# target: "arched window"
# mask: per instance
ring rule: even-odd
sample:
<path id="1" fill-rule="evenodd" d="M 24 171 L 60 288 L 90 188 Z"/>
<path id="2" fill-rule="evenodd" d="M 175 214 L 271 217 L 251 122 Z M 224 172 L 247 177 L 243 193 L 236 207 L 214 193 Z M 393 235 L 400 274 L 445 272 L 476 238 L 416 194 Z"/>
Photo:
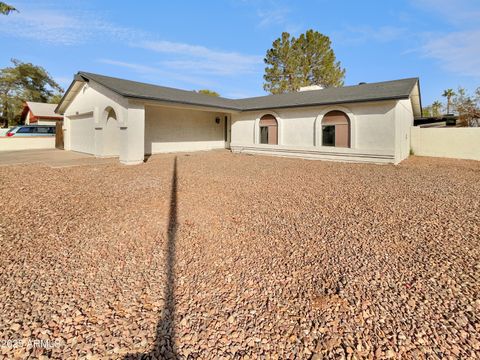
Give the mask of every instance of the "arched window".
<path id="1" fill-rule="evenodd" d="M 344 112 L 334 110 L 336 111 L 331 111 L 324 115 L 322 122 L 322 146 L 346 147 L 350 147 L 350 120 Z"/>
<path id="2" fill-rule="evenodd" d="M 259 124 L 260 132 L 260 143 L 265 144 L 278 145 L 278 123 L 275 117 L 270 114 L 268 114 L 261 117 Z"/>

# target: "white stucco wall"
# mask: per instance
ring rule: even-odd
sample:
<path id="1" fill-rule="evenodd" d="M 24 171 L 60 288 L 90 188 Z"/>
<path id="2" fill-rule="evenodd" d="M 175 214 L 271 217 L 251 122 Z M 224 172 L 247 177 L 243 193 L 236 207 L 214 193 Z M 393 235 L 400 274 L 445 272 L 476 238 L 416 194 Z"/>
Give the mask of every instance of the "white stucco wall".
<path id="1" fill-rule="evenodd" d="M 424 156 L 440 157 L 464 159 L 480 160 L 480 128 L 422 128 L 417 126 L 411 128 L 411 147 L 415 155 Z"/>
<path id="2" fill-rule="evenodd" d="M 395 157 L 397 163 L 409 157 L 410 151 L 410 145 L 411 139 L 410 130 L 413 125 L 414 118 L 412 106 L 411 101 L 407 99 L 397 101 L 395 109 Z"/>
<path id="3" fill-rule="evenodd" d="M 144 104 L 133 103 L 129 103 L 128 110 L 128 126 L 120 126 L 120 160 L 123 164 L 132 165 L 143 163 L 145 154 L 144 149 L 145 127 L 145 109 Z"/>
<path id="4" fill-rule="evenodd" d="M 64 114 L 64 140 L 65 150 L 71 150 L 70 139 L 70 126 L 71 118 L 80 117 L 93 117 L 93 125 L 95 132 L 95 145 L 92 153 L 100 157 L 104 155 L 102 131 L 106 123 L 106 117 L 105 110 L 109 107 L 114 108 L 119 124 L 125 123 L 127 117 L 128 101 L 122 97 L 96 83 L 91 81 L 82 88 L 69 105 Z"/>
<path id="5" fill-rule="evenodd" d="M 232 115 L 232 141 L 231 145 L 234 150 L 241 151 L 253 146 L 261 148 L 261 151 L 266 151 L 263 146 L 259 146 L 258 124 L 260 117 L 266 114 L 271 114 L 277 117 L 279 133 L 279 143 L 276 148 L 281 149 L 283 153 L 294 152 L 299 154 L 305 149 L 312 150 L 318 158 L 327 153 L 330 158 L 332 153 L 337 154 L 336 159 L 341 159 L 341 153 L 345 154 L 344 161 L 354 161 L 355 157 L 366 159 L 371 153 L 372 159 L 378 156 L 384 156 L 381 162 L 388 158 L 390 162 L 395 162 L 395 138 L 396 100 L 377 102 L 344 104 L 336 106 L 324 106 L 297 108 L 244 112 Z M 339 110 L 344 112 L 349 116 L 351 124 L 351 149 L 326 147 L 321 146 L 321 122 L 324 114 L 333 110 Z M 270 145 L 269 153 L 274 153 L 274 145 Z"/>
<path id="6" fill-rule="evenodd" d="M 11 137 L 0 137 L 0 151 L 14 151 L 21 150 L 44 149 L 55 149 L 55 136 L 23 136 L 25 137 L 17 136 Z"/>
<path id="7" fill-rule="evenodd" d="M 57 121 L 55 120 L 50 120 L 42 119 L 40 118 L 35 124 L 41 125 L 56 126 Z"/>
<path id="8" fill-rule="evenodd" d="M 25 124 L 28 125 L 30 124 L 30 117 L 31 113 L 32 112 L 28 111 L 26 116 L 25 119 Z"/>
<path id="9" fill-rule="evenodd" d="M 188 109 L 183 109 L 160 106 L 146 106 L 145 112 L 146 116 L 145 127 L 145 153 L 152 154 L 166 152 L 197 151 L 225 148 L 225 114 L 207 111 L 203 111 Z M 220 118 L 219 125 L 215 121 L 216 117 Z"/>
<path id="10" fill-rule="evenodd" d="M 71 121 L 80 121 L 83 116 L 87 120 L 93 117 L 93 122 L 85 126 L 92 126 L 94 130 L 94 145 L 90 152 L 99 157 L 112 156 L 119 156 L 122 163 L 129 164 L 141 163 L 144 159 L 144 106 L 130 102 L 125 98 L 90 80 L 89 84 L 84 85 L 65 111 L 64 120 L 64 140 L 65 150 L 71 150 Z M 111 107 L 114 111 L 116 116 L 115 125 L 111 123 L 107 125 L 108 112 Z"/>

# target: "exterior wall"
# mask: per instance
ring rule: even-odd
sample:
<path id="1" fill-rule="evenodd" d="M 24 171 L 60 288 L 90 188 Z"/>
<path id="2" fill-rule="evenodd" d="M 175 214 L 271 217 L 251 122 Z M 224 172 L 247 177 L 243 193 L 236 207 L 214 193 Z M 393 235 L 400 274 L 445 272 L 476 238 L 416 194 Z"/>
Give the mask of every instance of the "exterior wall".
<path id="1" fill-rule="evenodd" d="M 36 124 L 41 125 L 45 125 L 56 126 L 57 121 L 56 120 L 52 120 L 40 118 L 38 118 L 38 122 L 37 120 Z"/>
<path id="2" fill-rule="evenodd" d="M 19 136 L 15 136 L 11 137 L 0 137 L 0 151 L 15 151 L 20 150 L 43 149 L 55 149 L 55 136 L 41 136 L 43 137 L 27 136 L 23 137 Z"/>
<path id="3" fill-rule="evenodd" d="M 396 162 L 395 129 L 397 101 L 382 101 L 384 102 L 360 103 L 354 103 L 345 105 L 281 109 L 270 111 L 243 112 L 232 116 L 232 150 L 239 152 L 258 152 L 272 154 L 276 153 L 282 156 L 301 156 L 307 158 L 316 158 L 333 159 L 347 161 L 355 161 L 359 159 L 376 162 Z M 325 147 L 321 146 L 321 124 L 323 116 L 332 110 L 339 110 L 345 112 L 349 117 L 351 125 L 351 148 Z M 258 125 L 260 117 L 266 114 L 272 114 L 277 118 L 279 130 L 279 139 L 278 146 L 259 145 Z"/>
<path id="4" fill-rule="evenodd" d="M 128 126 L 120 126 L 120 162 L 127 165 L 134 165 L 143 163 L 145 156 L 144 146 L 145 142 L 145 108 L 143 104 L 130 103 L 128 109 Z"/>
<path id="5" fill-rule="evenodd" d="M 395 108 L 395 144 L 396 164 L 409 157 L 410 151 L 410 144 L 411 140 L 410 135 L 410 130 L 413 125 L 414 118 L 412 106 L 411 101 L 407 99 L 403 100 L 399 100 Z"/>
<path id="6" fill-rule="evenodd" d="M 57 121 L 61 121 L 55 119 L 49 118 L 37 117 L 33 116 L 32 112 L 29 110 L 26 115 L 25 118 L 25 124 L 27 125 L 31 124 L 40 125 L 50 125 L 55 126 Z"/>
<path id="7" fill-rule="evenodd" d="M 143 111 L 143 107 L 133 106 L 133 111 L 129 109 L 132 105 L 126 99 L 98 84 L 92 81 L 85 84 L 69 105 L 65 112 L 64 119 L 64 142 L 65 150 L 71 150 L 71 121 L 82 121 L 81 118 L 88 119 L 93 118 L 92 126 L 94 131 L 94 145 L 90 152 L 99 157 L 112 156 L 120 156 L 123 148 L 132 142 L 131 135 L 126 137 L 126 133 L 136 130 L 128 127 L 142 126 L 139 122 L 136 110 Z M 139 162 L 138 150 L 132 151 L 125 149 L 123 153 L 126 156 L 135 156 L 131 159 L 124 157 L 121 161 L 126 163 Z M 107 119 L 110 108 L 114 110 L 116 117 L 116 130 L 111 129 L 111 123 L 107 129 Z M 138 141 L 142 141 L 142 150 L 143 152 L 143 126 L 142 128 L 142 134 Z M 112 153 L 111 148 L 118 149 L 116 153 Z M 133 114 L 129 125 L 129 114 Z M 142 162 L 144 157 L 142 152 L 141 160 Z M 120 142 L 116 145 L 109 143 Z M 112 135 L 115 130 L 117 135 Z M 115 136 L 119 139 L 114 139 Z M 142 117 L 141 122 L 144 121 Z"/>
<path id="8" fill-rule="evenodd" d="M 70 133 L 69 140 L 69 144 L 70 148 L 76 151 L 84 153 L 91 153 L 95 147 L 95 138 L 94 119 L 92 113 L 88 113 L 70 118 L 69 123 Z"/>
<path id="9" fill-rule="evenodd" d="M 440 157 L 464 159 L 480 160 L 480 128 L 431 128 L 411 127 L 411 148 L 415 155 L 424 156 Z"/>
<path id="10" fill-rule="evenodd" d="M 174 108 L 159 106 L 146 106 L 145 112 L 146 116 L 145 127 L 145 153 L 150 154 L 169 152 L 194 151 L 225 148 L 225 114 L 207 111 Z M 215 123 L 216 117 L 220 118 L 220 124 Z"/>

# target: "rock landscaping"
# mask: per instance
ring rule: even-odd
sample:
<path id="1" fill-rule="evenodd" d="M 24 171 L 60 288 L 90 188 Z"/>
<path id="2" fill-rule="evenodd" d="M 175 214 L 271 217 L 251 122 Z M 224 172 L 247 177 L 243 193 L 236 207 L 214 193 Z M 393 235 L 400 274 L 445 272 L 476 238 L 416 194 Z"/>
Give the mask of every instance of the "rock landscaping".
<path id="1" fill-rule="evenodd" d="M 398 166 L 327 162 L 232 154 L 226 151 L 159 155 L 138 166 L 128 167 L 115 163 L 59 168 L 37 165 L 0 166 L 0 358 L 169 359 L 445 359 L 475 359 L 480 351 L 480 162 L 413 157 Z"/>

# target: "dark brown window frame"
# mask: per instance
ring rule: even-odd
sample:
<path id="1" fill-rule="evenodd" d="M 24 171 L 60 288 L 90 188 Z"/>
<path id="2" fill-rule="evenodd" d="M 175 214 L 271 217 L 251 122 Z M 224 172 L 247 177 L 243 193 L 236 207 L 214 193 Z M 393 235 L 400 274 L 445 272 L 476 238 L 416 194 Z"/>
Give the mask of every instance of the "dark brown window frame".
<path id="1" fill-rule="evenodd" d="M 322 136 L 322 146 L 334 147 L 345 148 L 351 148 L 351 121 L 348 115 L 344 111 L 338 110 L 333 110 L 326 113 L 323 117 L 321 126 Z M 327 127 L 333 127 L 333 145 L 330 141 L 327 145 L 325 142 L 324 133 Z M 347 126 L 347 138 L 340 137 L 338 141 L 337 137 L 338 135 L 345 134 L 344 127 Z M 346 143 L 346 146 L 338 145 L 338 142 L 342 142 L 342 140 L 347 140 L 343 142 Z"/>
<path id="2" fill-rule="evenodd" d="M 259 125 L 259 143 L 267 145 L 278 145 L 278 120 L 274 115 L 270 114 L 265 114 L 260 118 Z M 264 132 L 266 131 L 261 129 L 267 129 L 265 134 L 266 138 L 262 139 L 262 131 Z M 269 136 L 272 135 L 272 138 Z M 272 143 L 269 142 L 272 141 Z"/>

